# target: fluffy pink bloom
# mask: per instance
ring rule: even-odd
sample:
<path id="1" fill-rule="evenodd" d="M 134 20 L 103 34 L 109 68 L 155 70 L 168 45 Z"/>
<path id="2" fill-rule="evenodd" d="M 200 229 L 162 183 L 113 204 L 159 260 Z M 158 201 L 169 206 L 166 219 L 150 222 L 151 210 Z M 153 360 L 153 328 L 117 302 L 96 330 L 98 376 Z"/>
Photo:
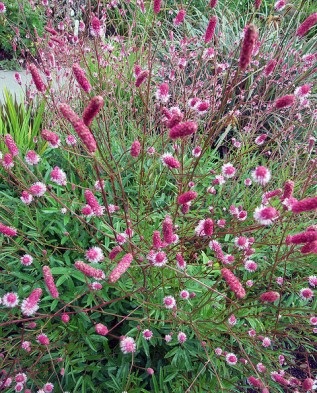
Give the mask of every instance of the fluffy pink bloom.
<path id="1" fill-rule="evenodd" d="M 6 11 L 6 7 L 3 2 L 0 2 L 0 13 L 5 13 Z"/>
<path id="2" fill-rule="evenodd" d="M 69 314 L 65 313 L 64 312 L 61 316 L 61 318 L 62 322 L 66 324 L 67 323 L 70 321 L 70 317 Z"/>
<path id="3" fill-rule="evenodd" d="M 299 97 L 300 98 L 304 98 L 310 95 L 311 90 L 311 86 L 310 84 L 307 84 L 300 86 L 296 88 L 294 92 L 295 96 Z"/>
<path id="4" fill-rule="evenodd" d="M 307 300 L 308 300 L 312 299 L 314 295 L 313 291 L 309 288 L 302 288 L 300 291 L 300 295 L 302 299 Z"/>
<path id="5" fill-rule="evenodd" d="M 89 152 L 90 153 L 94 153 L 97 149 L 97 144 L 95 139 L 93 135 L 89 129 L 84 123 L 81 119 L 79 121 L 72 123 L 74 129 L 81 140 L 86 147 Z"/>
<path id="6" fill-rule="evenodd" d="M 177 201 L 178 204 L 182 205 L 190 202 L 196 198 L 197 198 L 197 192 L 190 190 L 192 191 L 188 191 L 178 196 Z"/>
<path id="7" fill-rule="evenodd" d="M 21 307 L 21 311 L 23 315 L 30 316 L 32 315 L 38 310 L 39 306 L 38 304 L 40 300 L 40 298 L 42 294 L 42 289 L 40 288 L 35 288 L 27 298 L 22 301 Z"/>
<path id="8" fill-rule="evenodd" d="M 65 139 L 65 141 L 67 145 L 72 146 L 76 145 L 77 141 L 75 137 L 72 135 L 68 135 Z"/>
<path id="9" fill-rule="evenodd" d="M 222 171 L 222 175 L 226 178 L 230 178 L 234 176 L 236 172 L 236 170 L 234 166 L 230 163 L 227 163 L 223 165 L 221 171 Z"/>
<path id="10" fill-rule="evenodd" d="M 295 95 L 286 95 L 279 98 L 275 101 L 274 105 L 276 109 L 281 109 L 291 107 L 295 102 Z"/>
<path id="11" fill-rule="evenodd" d="M 250 260 L 246 260 L 248 261 L 245 261 L 244 266 L 247 271 L 252 272 L 256 271 L 257 269 L 257 265 L 254 261 Z"/>
<path id="12" fill-rule="evenodd" d="M 21 348 L 28 352 L 32 351 L 31 350 L 31 342 L 27 341 L 23 341 L 21 344 Z"/>
<path id="13" fill-rule="evenodd" d="M 236 365 L 238 361 L 238 359 L 236 355 L 232 353 L 227 353 L 225 358 L 227 363 L 227 364 L 232 365 Z"/>
<path id="14" fill-rule="evenodd" d="M 176 125 L 170 129 L 169 136 L 172 139 L 183 138 L 187 136 L 191 135 L 196 132 L 198 127 L 197 123 L 196 123 L 192 121 L 188 121 L 184 122 L 181 122 Z"/>
<path id="15" fill-rule="evenodd" d="M 143 337 L 147 340 L 150 340 L 153 336 L 153 332 L 151 330 L 147 329 L 145 329 L 142 333 Z"/>
<path id="16" fill-rule="evenodd" d="M 252 53 L 254 49 L 254 47 L 258 37 L 258 33 L 256 28 L 253 24 L 249 24 L 251 25 L 247 26 L 244 35 L 244 37 L 241 49 L 239 62 L 239 66 L 241 70 L 246 70 L 251 61 Z"/>
<path id="17" fill-rule="evenodd" d="M 161 160 L 164 166 L 166 166 L 171 169 L 178 168 L 180 167 L 180 164 L 178 160 L 174 158 L 171 154 L 167 153 L 166 153 L 161 156 Z"/>
<path id="18" fill-rule="evenodd" d="M 195 232 L 197 236 L 211 236 L 213 233 L 213 226 L 214 226 L 213 222 L 209 217 L 208 219 L 202 220 L 200 220 L 198 226 L 195 228 Z"/>
<path id="19" fill-rule="evenodd" d="M 95 325 L 95 329 L 96 333 L 103 336 L 107 335 L 109 330 L 108 329 L 106 326 L 101 323 L 99 323 Z"/>
<path id="20" fill-rule="evenodd" d="M 186 300 L 188 300 L 190 297 L 190 293 L 186 290 L 182 290 L 180 293 L 180 298 Z"/>
<path id="21" fill-rule="evenodd" d="M 195 157 L 199 157 L 201 155 L 202 149 L 200 146 L 196 146 L 192 151 L 192 155 Z"/>
<path id="22" fill-rule="evenodd" d="M 124 256 L 117 265 L 111 272 L 108 279 L 109 283 L 114 283 L 119 280 L 120 277 L 126 272 L 130 265 L 133 259 L 133 255 L 130 253 L 129 253 L 125 255 Z"/>
<path id="23" fill-rule="evenodd" d="M 15 382 L 25 384 L 27 381 L 27 377 L 25 373 L 20 373 L 16 374 L 16 375 L 14 379 L 15 379 Z"/>
<path id="24" fill-rule="evenodd" d="M 262 205 L 261 206 L 256 208 L 253 215 L 255 220 L 261 224 L 262 225 L 271 225 L 277 218 L 278 220 L 279 215 L 278 211 L 275 208 L 271 207 L 266 207 Z"/>
<path id="25" fill-rule="evenodd" d="M 32 202 L 33 198 L 33 196 L 26 191 L 23 191 L 20 198 L 23 203 L 27 205 L 28 205 Z"/>
<path id="26" fill-rule="evenodd" d="M 151 261 L 152 265 L 159 267 L 161 267 L 165 265 L 168 261 L 166 255 L 166 253 L 162 251 L 156 252 L 153 250 L 151 250 L 148 255 L 147 258 L 147 259 Z"/>
<path id="27" fill-rule="evenodd" d="M 101 262 L 104 258 L 104 256 L 101 248 L 97 247 L 92 247 L 86 251 L 85 256 L 88 261 L 93 263 L 97 263 Z"/>
<path id="28" fill-rule="evenodd" d="M 141 151 L 141 145 L 139 141 L 137 140 L 135 140 L 132 144 L 130 149 L 130 153 L 132 157 L 136 157 L 135 158 L 139 156 Z"/>
<path id="29" fill-rule="evenodd" d="M 262 0 L 255 0 L 254 2 L 254 6 L 257 11 L 260 7 L 262 2 Z"/>
<path id="30" fill-rule="evenodd" d="M 229 287 L 235 294 L 239 299 L 244 298 L 246 294 L 244 289 L 238 278 L 228 269 L 226 268 L 221 269 L 221 271 L 223 277 L 229 286 Z"/>
<path id="31" fill-rule="evenodd" d="M 173 222 L 170 216 L 166 216 L 162 224 L 162 230 L 163 238 L 164 242 L 168 244 L 172 244 L 174 240 L 173 226 Z"/>
<path id="32" fill-rule="evenodd" d="M 135 85 L 137 88 L 140 87 L 143 82 L 147 79 L 149 75 L 149 71 L 148 70 L 145 70 L 141 71 L 138 75 L 136 79 Z"/>
<path id="33" fill-rule="evenodd" d="M 100 21 L 96 16 L 93 16 L 91 20 L 91 27 L 90 31 L 92 36 L 95 37 L 102 37 L 104 33 L 104 31 Z"/>
<path id="34" fill-rule="evenodd" d="M 296 32 L 296 36 L 301 37 L 303 37 L 317 22 L 317 12 L 315 12 L 305 19 L 305 20 L 298 28 Z"/>
<path id="35" fill-rule="evenodd" d="M 269 61 L 266 66 L 264 70 L 264 73 L 266 77 L 270 76 L 274 70 L 277 64 L 277 60 L 273 59 Z"/>
<path id="36" fill-rule="evenodd" d="M 259 183 L 260 185 L 264 186 L 269 182 L 271 178 L 271 174 L 268 168 L 267 168 L 263 166 L 257 166 L 255 170 L 251 172 L 251 176 L 255 182 Z"/>
<path id="37" fill-rule="evenodd" d="M 274 302 L 280 298 L 280 294 L 277 292 L 272 291 L 268 291 L 260 295 L 260 301 L 265 302 L 273 303 Z"/>
<path id="38" fill-rule="evenodd" d="M 47 393 L 51 393 L 53 391 L 54 387 L 54 385 L 53 384 L 48 382 L 49 383 L 46 383 L 43 387 L 44 392 Z"/>
<path id="39" fill-rule="evenodd" d="M 275 10 L 280 11 L 284 9 L 286 5 L 287 0 L 278 0 L 275 4 L 274 6 Z"/>
<path id="40" fill-rule="evenodd" d="M 153 10 L 155 14 L 158 14 L 160 12 L 161 6 L 161 0 L 154 0 L 153 5 Z"/>
<path id="41" fill-rule="evenodd" d="M 314 384 L 314 380 L 311 378 L 306 378 L 302 383 L 302 387 L 304 391 L 309 391 L 313 389 Z"/>
<path id="42" fill-rule="evenodd" d="M 65 186 L 67 183 L 66 175 L 64 171 L 57 166 L 56 165 L 52 171 L 51 170 L 50 176 L 50 180 L 55 183 L 62 186 Z"/>
<path id="43" fill-rule="evenodd" d="M 161 238 L 160 236 L 160 232 L 158 231 L 154 231 L 152 237 L 152 245 L 154 249 L 158 249 L 161 248 L 162 244 Z"/>
<path id="44" fill-rule="evenodd" d="M 218 0 L 210 0 L 209 5 L 212 9 L 213 8 L 216 7 Z"/>
<path id="45" fill-rule="evenodd" d="M 291 209 L 293 213 L 299 213 L 303 212 L 317 209 L 317 197 L 311 197 L 313 198 L 308 198 L 295 202 L 291 205 Z"/>
<path id="46" fill-rule="evenodd" d="M 27 254 L 23 255 L 20 259 L 21 263 L 25 266 L 30 266 L 33 262 L 33 257 L 30 255 Z"/>
<path id="47" fill-rule="evenodd" d="M 172 296 L 167 296 L 163 298 L 163 303 L 165 307 L 165 308 L 170 309 L 174 309 L 172 308 L 176 307 L 176 301 L 174 297 Z"/>
<path id="48" fill-rule="evenodd" d="M 2 166 L 6 169 L 10 169 L 14 167 L 14 164 L 12 155 L 10 153 L 6 153 L 3 157 L 3 159 L 1 161 Z"/>
<path id="49" fill-rule="evenodd" d="M 243 236 L 239 236 L 234 239 L 234 245 L 240 249 L 248 249 L 250 243 L 248 238 Z"/>
<path id="50" fill-rule="evenodd" d="M 46 334 L 42 334 L 44 333 L 41 334 L 37 336 L 37 340 L 39 343 L 39 344 L 47 346 L 50 344 L 50 341 Z"/>
<path id="51" fill-rule="evenodd" d="M 182 10 L 179 10 L 176 16 L 173 21 L 173 22 L 175 26 L 179 26 L 184 20 L 186 15 L 186 11 L 184 9 L 180 9 Z"/>
<path id="52" fill-rule="evenodd" d="M 259 146 L 263 144 L 265 141 L 267 137 L 267 134 L 262 134 L 258 136 L 255 140 L 255 144 L 259 145 Z"/>
<path id="53" fill-rule="evenodd" d="M 236 316 L 232 314 L 228 319 L 228 321 L 229 325 L 233 326 L 236 325 L 237 321 L 236 317 L 234 317 Z"/>
<path id="54" fill-rule="evenodd" d="M 80 86 L 84 91 L 88 93 L 91 91 L 91 87 L 90 83 L 87 78 L 84 70 L 76 63 L 74 63 L 72 67 L 73 72 L 76 80 Z"/>
<path id="55" fill-rule="evenodd" d="M 53 132 L 46 129 L 43 129 L 41 133 L 42 138 L 48 142 L 50 147 L 53 148 L 57 148 L 60 144 L 61 142 L 59 136 Z"/>
<path id="56" fill-rule="evenodd" d="M 288 235 L 286 238 L 286 244 L 298 244 L 316 241 L 317 239 L 317 231 L 306 231 L 290 236 L 292 235 Z"/>
<path id="57" fill-rule="evenodd" d="M 309 276 L 308 279 L 309 285 L 314 286 L 312 287 L 317 287 L 317 276 L 313 275 Z"/>
<path id="58" fill-rule="evenodd" d="M 183 332 L 179 332 L 177 338 L 177 339 L 180 344 L 183 344 L 187 339 L 187 337 L 185 333 Z"/>
<path id="59" fill-rule="evenodd" d="M 147 368 L 146 371 L 148 375 L 153 375 L 154 374 L 154 370 L 151 368 Z"/>
<path id="60" fill-rule="evenodd" d="M 40 197 L 44 195 L 47 189 L 46 185 L 44 183 L 40 182 L 37 182 L 33 184 L 32 185 L 29 189 L 29 193 L 33 196 Z"/>
<path id="61" fill-rule="evenodd" d="M 171 129 L 172 128 L 182 121 L 182 120 L 184 116 L 179 107 L 173 107 L 168 110 L 167 108 L 163 108 L 162 111 L 163 112 L 165 116 L 163 119 L 163 121 L 167 128 Z"/>
<path id="62" fill-rule="evenodd" d="M 262 196 L 262 204 L 267 204 L 271 198 L 272 198 L 281 194 L 282 194 L 282 189 L 276 189 L 271 191 L 265 192 Z"/>
<path id="63" fill-rule="evenodd" d="M 89 127 L 94 119 L 102 108 L 104 104 L 104 100 L 102 96 L 94 96 L 90 101 L 88 105 L 85 109 L 82 116 L 83 121 L 86 126 Z"/>
<path id="64" fill-rule="evenodd" d="M 84 274 L 89 277 L 91 277 L 97 280 L 105 279 L 105 275 L 103 271 L 99 269 L 94 268 L 91 266 L 81 261 L 76 261 L 74 265 L 76 269 L 80 271 Z"/>
<path id="65" fill-rule="evenodd" d="M 315 317 L 311 317 L 309 321 L 311 325 L 312 324 L 314 326 L 316 326 L 317 324 L 317 316 L 313 316 Z"/>
<path id="66" fill-rule="evenodd" d="M 4 235 L 5 236 L 9 237 L 13 237 L 17 235 L 17 230 L 15 228 L 7 226 L 0 222 L 0 233 Z"/>
<path id="67" fill-rule="evenodd" d="M 18 155 L 19 154 L 19 150 L 14 140 L 11 135 L 8 134 L 4 136 L 4 141 L 9 151 L 12 156 L 13 157 Z"/>
<path id="68" fill-rule="evenodd" d="M 26 154 L 25 156 L 25 160 L 27 164 L 32 165 L 37 165 L 41 159 L 39 155 L 34 151 L 33 150 L 29 150 Z"/>
<path id="69" fill-rule="evenodd" d="M 163 103 L 167 103 L 170 97 L 169 92 L 169 87 L 168 83 L 162 83 L 157 90 L 155 94 L 155 96 L 157 100 L 162 102 Z"/>
<path id="70" fill-rule="evenodd" d="M 58 298 L 59 296 L 59 294 L 55 284 L 54 279 L 51 272 L 50 268 L 47 266 L 43 266 L 43 271 L 44 281 L 48 289 L 48 290 L 53 298 Z"/>
<path id="71" fill-rule="evenodd" d="M 124 336 L 120 339 L 120 348 L 123 354 L 134 353 L 136 350 L 136 345 L 135 341 L 132 337 L 128 337 Z"/>
<path id="72" fill-rule="evenodd" d="M 30 64 L 29 66 L 29 70 L 31 73 L 32 79 L 38 91 L 43 93 L 46 89 L 46 85 L 45 85 L 35 64 Z"/>
<path id="73" fill-rule="evenodd" d="M 204 39 L 205 44 L 209 43 L 212 39 L 214 35 L 216 26 L 218 21 L 217 15 L 216 17 L 215 15 L 210 18 L 205 34 Z"/>
<path id="74" fill-rule="evenodd" d="M 19 298 L 17 294 L 13 292 L 9 292 L 11 293 L 7 293 L 3 296 L 2 301 L 3 305 L 6 307 L 12 308 L 18 305 L 19 301 Z"/>

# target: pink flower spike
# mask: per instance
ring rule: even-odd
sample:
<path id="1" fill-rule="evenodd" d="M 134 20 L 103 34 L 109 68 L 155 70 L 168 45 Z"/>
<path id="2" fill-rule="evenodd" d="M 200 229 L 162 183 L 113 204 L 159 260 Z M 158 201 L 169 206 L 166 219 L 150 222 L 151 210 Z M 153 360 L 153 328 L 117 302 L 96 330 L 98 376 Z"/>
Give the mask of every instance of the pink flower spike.
<path id="1" fill-rule="evenodd" d="M 99 269 L 94 268 L 91 266 L 81 261 L 76 261 L 74 265 L 76 269 L 80 270 L 82 273 L 89 277 L 93 277 L 94 279 L 99 280 L 105 279 L 105 275 L 103 271 Z"/>
<path id="2" fill-rule="evenodd" d="M 137 77 L 135 84 L 135 85 L 138 89 L 142 84 L 148 77 L 149 75 L 149 71 L 145 70 L 144 70 L 140 72 Z"/>
<path id="3" fill-rule="evenodd" d="M 168 83 L 162 83 L 157 90 L 155 94 L 155 96 L 157 100 L 162 102 L 163 103 L 167 103 L 170 97 L 169 91 L 169 87 Z"/>
<path id="4" fill-rule="evenodd" d="M 139 141 L 137 140 L 135 140 L 132 144 L 130 150 L 130 152 L 131 156 L 135 158 L 139 156 L 141 151 L 141 145 Z"/>
<path id="5" fill-rule="evenodd" d="M 50 131 L 46 129 L 43 129 L 41 133 L 42 138 L 50 144 L 48 145 L 52 148 L 56 148 L 59 147 L 61 142 L 59 136 L 53 132 Z"/>
<path id="6" fill-rule="evenodd" d="M 43 274 L 45 283 L 52 297 L 56 299 L 57 298 L 59 297 L 59 294 L 55 284 L 54 279 L 51 272 L 50 268 L 48 266 L 44 266 L 43 269 Z"/>
<path id="7" fill-rule="evenodd" d="M 295 202 L 291 205 L 291 210 L 292 212 L 297 214 L 303 212 L 317 209 L 317 197 L 311 197 L 313 198 L 308 198 Z"/>
<path id="8" fill-rule="evenodd" d="M 28 298 L 24 299 L 22 302 L 21 307 L 21 311 L 23 315 L 30 316 L 34 314 L 38 310 L 39 306 L 38 304 L 40 300 L 40 298 L 42 294 L 42 289 L 40 288 L 35 288 L 31 293 Z"/>
<path id="9" fill-rule="evenodd" d="M 211 8 L 215 8 L 217 4 L 218 0 L 210 0 L 209 5 Z"/>
<path id="10" fill-rule="evenodd" d="M 4 138 L 4 141 L 9 151 L 13 158 L 19 154 L 19 150 L 14 140 L 11 135 L 7 134 Z"/>
<path id="11" fill-rule="evenodd" d="M 84 91 L 88 93 L 91 91 L 91 87 L 90 83 L 87 78 L 84 70 L 76 63 L 74 63 L 72 67 L 73 72 L 76 80 L 80 86 Z"/>
<path id="12" fill-rule="evenodd" d="M 257 30 L 255 26 L 251 24 L 251 25 L 247 26 L 245 32 L 240 54 L 239 67 L 242 70 L 246 70 L 249 65 L 250 64 L 253 50 L 254 50 L 255 44 L 258 38 L 258 34 Z"/>
<path id="13" fill-rule="evenodd" d="M 209 43 L 212 39 L 214 35 L 216 26 L 218 21 L 217 15 L 216 17 L 215 15 L 210 18 L 205 34 L 204 39 L 205 44 Z"/>
<path id="14" fill-rule="evenodd" d="M 46 90 L 46 85 L 45 85 L 35 64 L 30 64 L 29 66 L 29 70 L 31 73 L 32 79 L 38 91 L 44 93 Z"/>
<path id="15" fill-rule="evenodd" d="M 246 293 L 238 278 L 228 269 L 224 267 L 221 271 L 221 274 L 229 286 L 230 289 L 235 293 L 236 297 L 240 299 L 245 297 Z"/>
<path id="16" fill-rule="evenodd" d="M 169 137 L 172 139 L 183 138 L 193 134 L 197 131 L 198 127 L 197 123 L 196 123 L 192 121 L 188 121 L 186 122 L 181 122 L 171 128 L 169 133 Z"/>
<path id="17" fill-rule="evenodd" d="M 173 21 L 173 22 L 175 26 L 179 26 L 184 20 L 186 15 L 186 11 L 184 9 L 180 9 L 182 10 L 179 10 L 176 16 Z"/>
<path id="18" fill-rule="evenodd" d="M 82 116 L 83 121 L 86 126 L 89 127 L 94 119 L 102 108 L 104 104 L 104 100 L 102 96 L 94 96 L 90 101 L 88 105 L 85 109 Z"/>
<path id="19" fill-rule="evenodd" d="M 5 236 L 9 237 L 13 237 L 17 235 L 17 230 L 15 228 L 7 226 L 0 222 L 0 233 L 4 235 Z"/>
<path id="20" fill-rule="evenodd" d="M 109 259 L 112 260 L 114 260 L 118 254 L 122 251 L 122 248 L 120 246 L 116 246 L 110 251 L 109 255 Z"/>
<path id="21" fill-rule="evenodd" d="M 107 335 L 109 330 L 108 329 L 106 326 L 101 323 L 99 323 L 95 325 L 95 329 L 96 333 L 103 336 Z"/>
<path id="22" fill-rule="evenodd" d="M 158 14 L 160 12 L 161 6 L 161 0 L 153 0 L 153 10 L 155 14 Z"/>
<path id="23" fill-rule="evenodd" d="M 197 198 L 198 195 L 197 192 L 193 191 L 188 191 L 178 196 L 177 201 L 177 203 L 181 205 L 186 204 L 190 202 L 196 198 Z"/>
<path id="24" fill-rule="evenodd" d="M 173 226 L 173 222 L 170 216 L 166 216 L 163 222 L 162 227 L 163 240 L 168 244 L 172 244 L 174 240 Z"/>
<path id="25" fill-rule="evenodd" d="M 296 36 L 301 37 L 302 37 L 307 34 L 307 33 L 317 22 L 317 12 L 315 12 L 305 19 L 305 20 L 298 28 L 296 32 Z"/>
<path id="26" fill-rule="evenodd" d="M 279 98 L 275 101 L 274 105 L 276 109 L 281 109 L 291 107 L 295 102 L 295 95 L 286 95 L 284 96 Z"/>
<path id="27" fill-rule="evenodd" d="M 124 336 L 120 339 L 120 348 L 123 354 L 134 353 L 136 350 L 136 345 L 135 341 L 132 337 L 128 337 Z"/>
<path id="28" fill-rule="evenodd" d="M 260 297 L 260 301 L 270 303 L 272 303 L 280 299 L 280 294 L 277 292 L 271 291 L 270 291 L 263 293 Z"/>
<path id="29" fill-rule="evenodd" d="M 13 168 L 14 166 L 13 158 L 11 154 L 10 153 L 6 153 L 3 157 L 1 161 L 2 166 L 7 170 Z"/>
<path id="30" fill-rule="evenodd" d="M 114 283 L 119 280 L 120 277 L 126 272 L 130 265 L 133 259 L 133 255 L 130 253 L 128 253 L 122 258 L 118 264 L 112 271 L 109 276 L 108 281 L 110 283 Z"/>

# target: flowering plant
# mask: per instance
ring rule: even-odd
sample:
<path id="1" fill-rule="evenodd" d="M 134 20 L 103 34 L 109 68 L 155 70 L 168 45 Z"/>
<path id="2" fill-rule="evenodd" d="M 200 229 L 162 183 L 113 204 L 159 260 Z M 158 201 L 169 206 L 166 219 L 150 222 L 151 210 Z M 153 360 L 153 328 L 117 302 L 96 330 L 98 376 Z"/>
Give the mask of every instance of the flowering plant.
<path id="1" fill-rule="evenodd" d="M 10 135 L 2 137 L 7 149 L 3 152 L 1 175 L 7 191 L 2 197 L 0 228 L 3 249 L 0 259 L 5 279 L 2 289 L 1 326 L 8 341 L 3 350 L 1 388 L 46 391 L 110 391 L 148 392 L 215 391 L 310 391 L 313 386 L 313 344 L 316 331 L 315 304 L 317 232 L 314 220 L 317 206 L 315 171 L 316 166 L 314 129 L 316 118 L 313 78 L 315 54 L 301 52 L 313 42 L 303 42 L 315 16 L 300 24 L 296 20 L 285 30 L 262 24 L 254 18 L 260 6 L 258 1 L 241 38 L 224 46 L 230 32 L 222 21 L 220 5 L 214 0 L 206 12 L 211 18 L 199 31 L 187 31 L 186 17 L 192 6 L 169 13 L 159 0 L 150 5 L 141 2 L 111 5 L 90 19 L 91 46 L 78 34 L 48 26 L 46 35 L 38 43 L 42 61 L 28 65 L 36 91 L 45 99 L 50 118 L 38 138 L 47 144 L 44 154 L 18 145 Z M 136 37 L 133 23 L 125 36 L 107 36 L 107 12 L 121 15 L 121 24 L 132 14 L 134 22 L 145 12 L 153 18 L 154 28 L 144 37 Z M 304 360 L 307 368 L 299 374 L 296 366 Z M 171 31 L 164 37 L 164 22 Z"/>

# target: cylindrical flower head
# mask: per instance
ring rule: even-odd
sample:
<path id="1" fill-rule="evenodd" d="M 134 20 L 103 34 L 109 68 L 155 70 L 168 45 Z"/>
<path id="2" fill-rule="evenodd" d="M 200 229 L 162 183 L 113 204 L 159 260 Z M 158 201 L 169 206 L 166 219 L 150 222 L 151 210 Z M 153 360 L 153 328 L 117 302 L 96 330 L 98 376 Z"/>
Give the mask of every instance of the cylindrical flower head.
<path id="1" fill-rule="evenodd" d="M 221 273 L 223 277 L 229 286 L 230 289 L 235 293 L 236 297 L 240 299 L 245 297 L 246 293 L 242 285 L 239 280 L 229 269 L 225 268 L 221 269 Z"/>
<path id="2" fill-rule="evenodd" d="M 158 14 L 160 12 L 161 6 L 161 0 L 154 0 L 153 6 L 153 10 L 155 14 Z"/>
<path id="3" fill-rule="evenodd" d="M 311 198 L 307 198 L 293 203 L 291 207 L 291 211 L 294 213 L 299 213 L 312 210 L 317 209 L 317 197 L 313 197 Z"/>
<path id="4" fill-rule="evenodd" d="M 276 66 L 277 62 L 277 60 L 273 59 L 269 61 L 266 66 L 264 70 L 264 73 L 267 78 L 274 70 Z"/>
<path id="5" fill-rule="evenodd" d="M 162 244 L 161 238 L 160 236 L 160 232 L 158 231 L 154 231 L 152 237 L 152 242 L 153 248 L 157 249 L 161 248 Z"/>
<path id="6" fill-rule="evenodd" d="M 185 121 L 187 122 L 183 122 L 179 123 L 170 129 L 169 136 L 171 139 L 182 138 L 191 135 L 196 132 L 198 127 L 197 123 L 196 123 L 192 121 Z"/>
<path id="7" fill-rule="evenodd" d="M 255 0 L 254 5 L 256 10 L 258 10 L 260 8 L 262 1 L 263 0 Z"/>
<path id="8" fill-rule="evenodd" d="M 285 108 L 290 107 L 295 103 L 295 95 L 286 95 L 282 97 L 281 97 L 276 100 L 274 105 L 276 109 L 281 109 Z"/>
<path id="9" fill-rule="evenodd" d="M 77 134 L 84 144 L 89 152 L 89 153 L 93 153 L 97 150 L 97 146 L 96 141 L 93 135 L 89 129 L 84 123 L 82 120 L 79 121 L 72 124 Z"/>
<path id="10" fill-rule="evenodd" d="M 94 119 L 101 109 L 103 107 L 104 103 L 103 97 L 99 96 L 94 96 L 91 100 L 88 105 L 85 109 L 82 116 L 83 121 L 86 126 L 89 127 Z"/>
<path id="11" fill-rule="evenodd" d="M 46 89 L 46 85 L 45 85 L 35 64 L 30 64 L 29 67 L 29 69 L 31 73 L 32 79 L 38 91 L 43 93 Z"/>
<path id="12" fill-rule="evenodd" d="M 205 34 L 204 40 L 205 44 L 209 43 L 212 39 L 214 35 L 215 30 L 218 19 L 217 16 L 212 16 L 209 21 Z"/>
<path id="13" fill-rule="evenodd" d="M 48 266 L 44 266 L 43 269 L 43 274 L 45 283 L 50 293 L 53 298 L 58 298 L 59 296 L 59 294 L 55 284 L 54 279 L 51 272 L 50 268 Z"/>
<path id="14" fill-rule="evenodd" d="M 197 192 L 191 190 L 184 193 L 179 196 L 178 195 L 177 202 L 179 204 L 185 204 L 192 201 L 193 200 L 198 196 Z"/>
<path id="15" fill-rule="evenodd" d="M 54 148 L 58 147 L 60 144 L 60 140 L 58 135 L 53 132 L 46 129 L 44 129 L 41 131 L 41 135 L 44 140 L 48 142 L 51 147 Z"/>
<path id="16" fill-rule="evenodd" d="M 105 278 L 105 275 L 103 271 L 99 269 L 94 268 L 87 264 L 81 261 L 76 261 L 74 265 L 76 269 L 80 270 L 82 273 L 89 277 L 92 277 L 96 279 L 96 280 L 100 280 Z"/>
<path id="17" fill-rule="evenodd" d="M 261 293 L 260 300 L 263 302 L 274 302 L 280 298 L 280 294 L 278 292 L 270 291 L 269 291 L 262 294 Z"/>
<path id="18" fill-rule="evenodd" d="M 260 379 L 258 379 L 252 376 L 248 377 L 247 379 L 250 385 L 254 387 L 261 388 L 263 387 L 263 384 Z"/>
<path id="19" fill-rule="evenodd" d="M 30 316 L 34 314 L 38 309 L 39 307 L 38 303 L 42 294 L 42 290 L 41 288 L 37 288 L 32 291 L 28 298 L 24 299 L 21 305 L 21 311 L 23 315 Z"/>
<path id="20" fill-rule="evenodd" d="M 17 230 L 15 228 L 7 226 L 0 222 L 0 233 L 8 237 L 12 237 L 17 235 Z"/>
<path id="21" fill-rule="evenodd" d="M 108 278 L 109 283 L 114 283 L 119 280 L 119 279 L 126 271 L 129 267 L 133 259 L 133 257 L 131 253 L 127 254 L 122 258 L 118 264 L 112 271 L 109 276 L 109 280 Z"/>
<path id="22" fill-rule="evenodd" d="M 137 140 L 135 140 L 132 144 L 130 149 L 130 153 L 132 157 L 138 157 L 141 151 L 141 145 L 139 141 Z"/>
<path id="23" fill-rule="evenodd" d="M 80 121 L 80 117 L 73 111 L 69 105 L 65 103 L 62 103 L 57 106 L 64 117 L 66 119 L 72 124 L 76 123 L 76 122 Z"/>
<path id="24" fill-rule="evenodd" d="M 109 254 L 109 258 L 110 260 L 114 260 L 117 255 L 122 251 L 122 248 L 119 246 L 115 246 L 110 252 Z"/>
<path id="25" fill-rule="evenodd" d="M 256 27 L 252 24 L 247 27 L 245 32 L 241 50 L 240 55 L 239 66 L 241 70 L 246 70 L 251 61 L 251 58 L 252 54 L 256 41 L 258 37 L 258 33 Z"/>
<path id="26" fill-rule="evenodd" d="M 311 14 L 299 27 L 296 32 L 296 36 L 303 37 L 317 22 L 317 12 Z"/>
<path id="27" fill-rule="evenodd" d="M 91 91 L 91 87 L 90 83 L 87 78 L 85 72 L 79 65 L 80 64 L 74 63 L 76 64 L 73 64 L 72 68 L 75 78 L 80 86 L 84 91 L 88 93 Z"/>
<path id="28" fill-rule="evenodd" d="M 317 254 L 317 241 L 314 241 L 307 243 L 300 249 L 301 253 L 305 254 L 309 254 L 314 253 L 312 254 Z"/>
<path id="29" fill-rule="evenodd" d="M 290 235 L 286 237 L 286 244 L 300 244 L 305 243 L 312 242 L 317 240 L 317 232 L 315 231 L 308 231 L 300 233 L 290 236 Z"/>
<path id="30" fill-rule="evenodd" d="M 180 162 L 170 154 L 168 153 L 166 153 L 161 156 L 161 160 L 164 166 L 166 166 L 171 169 L 178 168 L 180 167 Z"/>
<path id="31" fill-rule="evenodd" d="M 294 182 L 290 180 L 287 180 L 284 185 L 284 191 L 282 196 L 281 199 L 283 202 L 286 199 L 291 198 L 293 195 L 294 186 Z"/>
<path id="32" fill-rule="evenodd" d="M 168 244 L 172 244 L 174 240 L 173 226 L 173 222 L 170 216 L 166 216 L 162 224 L 162 230 L 163 238 L 164 242 Z"/>
<path id="33" fill-rule="evenodd" d="M 218 0 L 210 0 L 209 5 L 212 9 L 213 8 L 216 7 Z"/>
<path id="34" fill-rule="evenodd" d="M 96 333 L 103 336 L 107 335 L 108 331 L 108 328 L 104 325 L 100 323 L 99 323 L 95 325 L 95 329 Z"/>
<path id="35" fill-rule="evenodd" d="M 12 156 L 13 157 L 18 155 L 19 154 L 19 150 L 17 146 L 14 141 L 14 140 L 11 135 L 7 134 L 4 138 L 5 143 L 9 151 Z"/>
<path id="36" fill-rule="evenodd" d="M 149 75 L 149 72 L 146 70 L 141 71 L 138 75 L 135 83 L 135 85 L 137 88 L 141 86 L 142 83 L 146 80 Z"/>
<path id="37" fill-rule="evenodd" d="M 181 24 L 184 20 L 186 15 L 186 11 L 184 9 L 180 9 L 182 10 L 179 10 L 174 20 L 173 21 L 174 25 L 177 26 Z"/>

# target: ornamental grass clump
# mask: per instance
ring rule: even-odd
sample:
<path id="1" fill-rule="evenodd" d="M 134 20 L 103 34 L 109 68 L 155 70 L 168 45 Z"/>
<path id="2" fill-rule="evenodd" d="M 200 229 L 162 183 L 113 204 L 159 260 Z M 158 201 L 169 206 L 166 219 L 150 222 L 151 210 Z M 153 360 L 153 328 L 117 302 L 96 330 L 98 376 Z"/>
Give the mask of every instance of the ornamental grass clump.
<path id="1" fill-rule="evenodd" d="M 46 102 L 42 128 L 31 147 L 20 144 L 11 136 L 1 133 L 0 294 L 1 359 L 0 390 L 46 392 L 262 392 L 303 392 L 313 388 L 316 376 L 316 261 L 317 247 L 316 210 L 316 90 L 314 78 L 316 55 L 311 51 L 317 39 L 309 33 L 314 28 L 310 19 L 303 24 L 300 9 L 278 29 L 260 18 L 261 2 L 256 1 L 242 28 L 231 22 L 235 18 L 220 1 L 206 2 L 204 12 L 199 13 L 193 2 L 171 7 L 167 1 L 98 4 L 100 8 L 86 9 L 77 32 L 69 19 L 50 24 L 36 43 L 40 57 L 29 65 L 33 81 L 28 90 Z M 53 12 L 53 2 L 44 6 Z"/>

